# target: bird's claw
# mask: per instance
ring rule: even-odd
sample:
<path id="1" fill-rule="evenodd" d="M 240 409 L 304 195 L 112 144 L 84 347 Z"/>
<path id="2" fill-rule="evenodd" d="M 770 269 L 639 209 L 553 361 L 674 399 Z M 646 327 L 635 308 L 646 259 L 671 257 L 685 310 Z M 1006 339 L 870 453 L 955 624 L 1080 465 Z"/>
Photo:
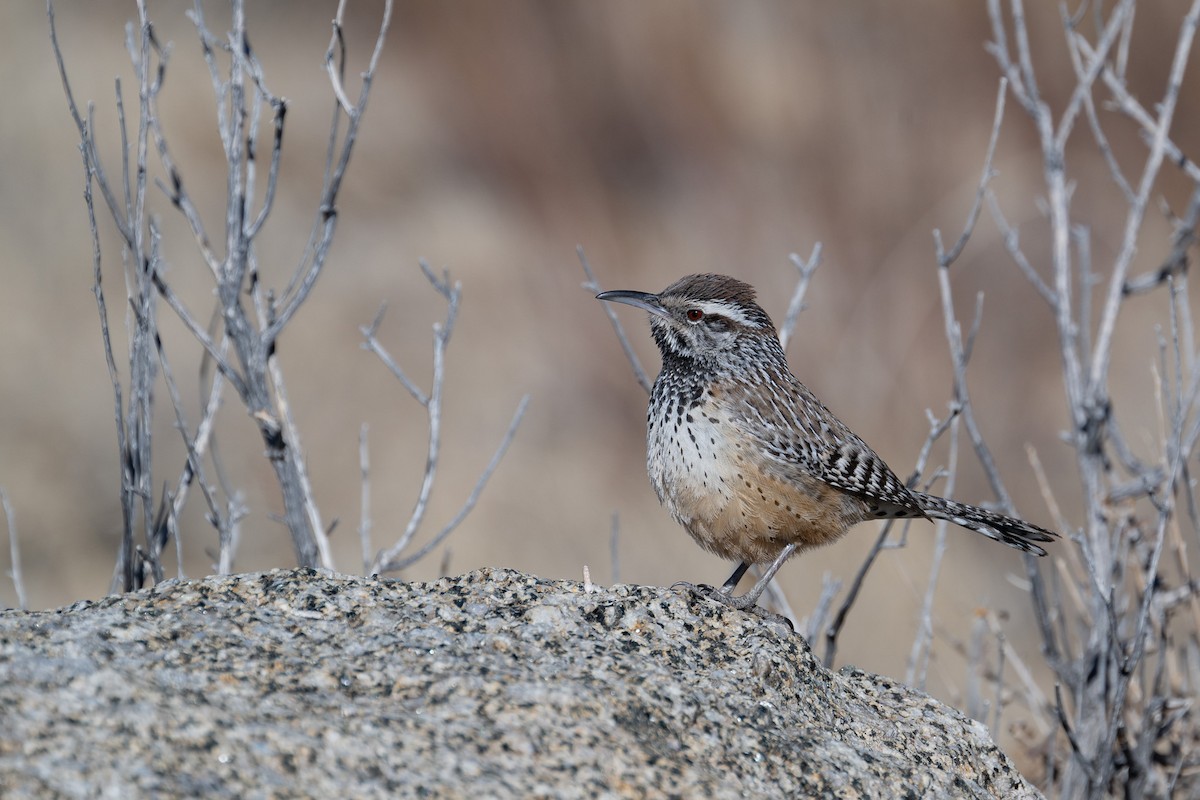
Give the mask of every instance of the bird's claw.
<path id="1" fill-rule="evenodd" d="M 758 596 L 752 597 L 748 594 L 733 596 L 729 590 L 705 584 L 694 584 L 683 580 L 670 585 L 672 590 L 685 590 L 696 596 L 716 603 L 730 609 L 754 613 L 766 620 L 779 622 L 790 631 L 795 632 L 795 627 L 787 617 L 772 613 L 765 609 L 757 606 Z"/>
<path id="2" fill-rule="evenodd" d="M 671 585 L 671 590 L 683 589 L 697 596 L 736 610 L 745 610 L 755 605 L 757 598 L 748 601 L 746 595 L 734 596 L 728 591 L 705 584 L 694 584 L 689 582 L 681 581 Z"/>

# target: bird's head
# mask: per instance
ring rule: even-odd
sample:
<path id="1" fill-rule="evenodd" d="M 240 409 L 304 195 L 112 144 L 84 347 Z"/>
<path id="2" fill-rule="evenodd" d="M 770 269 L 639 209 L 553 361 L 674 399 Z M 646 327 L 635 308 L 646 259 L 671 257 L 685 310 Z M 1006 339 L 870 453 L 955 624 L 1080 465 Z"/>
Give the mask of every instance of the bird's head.
<path id="1" fill-rule="evenodd" d="M 738 352 L 761 348 L 763 342 L 772 342 L 778 347 L 777 333 L 769 317 L 755 301 L 755 291 L 750 285 L 730 277 L 716 274 L 687 275 L 657 294 L 622 290 L 601 292 L 596 299 L 628 304 L 649 311 L 652 332 L 666 362 L 673 358 L 695 361 L 723 360 Z"/>

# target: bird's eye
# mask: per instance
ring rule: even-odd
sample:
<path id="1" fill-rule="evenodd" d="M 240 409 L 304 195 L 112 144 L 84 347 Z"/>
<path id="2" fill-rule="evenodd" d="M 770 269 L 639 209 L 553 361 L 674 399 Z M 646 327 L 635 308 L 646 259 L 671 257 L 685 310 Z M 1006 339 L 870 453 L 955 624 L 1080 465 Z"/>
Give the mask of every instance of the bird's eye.
<path id="1" fill-rule="evenodd" d="M 698 322 L 705 316 L 701 310 L 693 308 L 688 310 L 686 313 L 686 318 L 692 322 Z"/>

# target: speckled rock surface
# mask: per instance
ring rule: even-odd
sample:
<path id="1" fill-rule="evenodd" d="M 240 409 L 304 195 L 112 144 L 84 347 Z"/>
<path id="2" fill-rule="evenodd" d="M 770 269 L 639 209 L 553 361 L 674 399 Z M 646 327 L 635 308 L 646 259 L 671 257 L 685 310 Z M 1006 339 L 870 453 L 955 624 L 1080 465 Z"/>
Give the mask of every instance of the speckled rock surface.
<path id="1" fill-rule="evenodd" d="M 48 612 L 0 614 L 0 797 L 24 797 L 705 797 L 1037 797 L 978 724 L 920 693 L 858 670 L 823 671 L 788 627 L 666 589 L 623 585 L 587 593 L 580 583 L 543 581 L 512 571 L 484 570 L 423 585 L 295 570 L 166 583 L 152 590 Z"/>

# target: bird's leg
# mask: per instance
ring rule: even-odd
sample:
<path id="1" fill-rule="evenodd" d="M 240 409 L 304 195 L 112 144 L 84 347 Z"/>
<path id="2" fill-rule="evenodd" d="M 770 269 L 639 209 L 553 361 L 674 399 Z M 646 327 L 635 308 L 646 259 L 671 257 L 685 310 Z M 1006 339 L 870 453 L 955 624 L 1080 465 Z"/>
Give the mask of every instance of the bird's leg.
<path id="1" fill-rule="evenodd" d="M 742 562 L 722 586 L 719 591 L 726 595 L 731 595 L 744 575 L 751 566 L 749 562 Z"/>
<path id="2" fill-rule="evenodd" d="M 718 591 L 706 586 L 698 586 L 684 582 L 675 584 L 672 588 L 679 587 L 687 588 L 695 593 L 731 608 L 744 611 L 754 606 L 772 579 L 782 566 L 795 552 L 798 546 L 794 543 L 790 543 L 782 549 L 777 557 L 764 572 L 762 576 L 749 591 L 739 597 L 732 596 L 732 592 L 749 567 L 748 563 L 741 564 Z"/>
<path id="3" fill-rule="evenodd" d="M 690 582 L 682 581 L 672 584 L 671 589 L 682 588 L 688 590 L 695 594 L 707 597 L 720 594 L 721 598 L 713 598 L 723 603 L 731 596 L 733 591 L 751 565 L 749 562 L 742 562 L 720 588 L 716 589 L 706 584 L 697 585 Z"/>
<path id="4" fill-rule="evenodd" d="M 743 610 L 753 607 L 775 575 L 783 565 L 796 551 L 797 546 L 794 542 L 786 545 L 752 588 L 744 594 L 738 597 L 728 596 L 726 604 L 735 609 Z"/>

